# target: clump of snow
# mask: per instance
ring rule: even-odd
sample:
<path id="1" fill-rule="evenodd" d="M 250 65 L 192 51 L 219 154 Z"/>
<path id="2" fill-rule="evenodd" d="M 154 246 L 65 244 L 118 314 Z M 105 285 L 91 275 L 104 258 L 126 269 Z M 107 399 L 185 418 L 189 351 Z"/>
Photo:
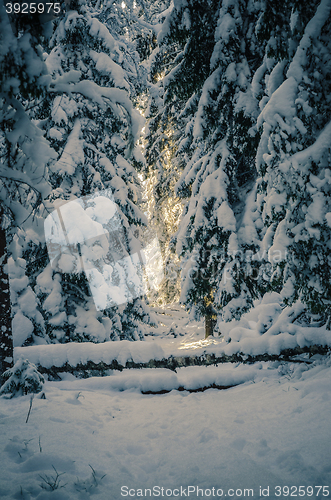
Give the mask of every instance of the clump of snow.
<path id="1" fill-rule="evenodd" d="M 219 208 L 217 209 L 216 214 L 217 214 L 218 226 L 222 228 L 226 231 L 235 231 L 236 229 L 236 220 L 232 210 L 231 209 L 227 201 L 223 201 Z"/>
<path id="2" fill-rule="evenodd" d="M 303 79 L 304 75 L 303 69 L 306 65 L 307 61 L 307 52 L 310 47 L 313 40 L 318 37 L 330 13 L 331 9 L 330 2 L 327 0 L 322 0 L 318 6 L 315 14 L 311 20 L 308 23 L 305 29 L 305 33 L 301 39 L 297 50 L 287 72 L 287 77 L 293 77 L 299 82 Z"/>
<path id="3" fill-rule="evenodd" d="M 153 342 L 132 342 L 124 340 L 122 341 L 112 341 L 99 344 L 94 344 L 90 342 L 47 345 L 42 346 L 31 346 L 24 348 L 15 348 L 15 359 L 21 356 L 25 356 L 36 365 L 51 368 L 52 366 L 61 367 L 67 363 L 74 368 L 79 364 L 86 364 L 87 360 L 96 363 L 102 362 L 110 365 L 115 359 L 119 364 L 124 365 L 129 359 L 137 363 L 146 363 L 151 359 L 161 360 L 164 356 L 162 347 Z M 83 316 L 80 321 L 83 328 L 88 327 Z"/>
<path id="4" fill-rule="evenodd" d="M 301 165 L 309 159 L 316 161 L 319 160 L 323 152 L 329 147 L 331 138 L 331 122 L 329 122 L 320 133 L 317 138 L 314 144 L 303 150 L 297 152 L 291 157 L 291 161 L 297 166 Z"/>
<path id="5" fill-rule="evenodd" d="M 111 52 L 114 48 L 115 44 L 115 40 L 113 36 L 112 36 L 107 28 L 104 24 L 94 17 L 90 18 L 88 24 L 90 28 L 90 32 L 91 36 L 92 36 L 101 40 L 102 40 L 106 48 Z"/>
<path id="6" fill-rule="evenodd" d="M 26 340 L 33 334 L 34 328 L 32 321 L 27 317 L 19 310 L 15 314 L 12 321 L 13 337 L 13 343 L 14 347 L 22 346 Z"/>
<path id="7" fill-rule="evenodd" d="M 36 327 L 42 332 L 44 328 L 44 320 L 38 307 L 38 300 L 34 292 L 30 286 L 29 281 L 25 273 L 26 265 L 26 261 L 21 257 L 23 248 L 22 243 L 23 232 L 18 231 L 9 247 L 11 255 L 8 260 L 8 273 L 10 281 L 10 296 L 13 321 L 12 322 L 13 341 L 14 347 L 23 345 L 28 339 L 36 341 L 38 337 L 34 336 Z"/>
<path id="8" fill-rule="evenodd" d="M 297 82 L 294 77 L 290 77 L 275 90 L 267 104 L 264 108 L 259 117 L 256 125 L 260 127 L 263 120 L 275 126 L 277 123 L 277 118 L 281 116 L 282 117 L 292 117 L 295 115 L 296 111 L 293 105 L 296 97 L 297 91 Z"/>
<path id="9" fill-rule="evenodd" d="M 125 79 L 125 75 L 124 71 L 121 66 L 111 59 L 107 54 L 103 53 L 99 53 L 95 51 L 91 50 L 90 53 L 92 59 L 95 63 L 95 67 L 97 71 L 101 74 L 106 75 L 111 77 L 113 81 L 115 87 L 119 88 L 123 88 L 130 92 L 130 87 L 128 83 Z"/>
<path id="10" fill-rule="evenodd" d="M 282 295 L 273 292 L 264 296 L 263 300 L 250 311 L 242 316 L 240 320 L 227 323 L 219 323 L 218 328 L 222 332 L 225 341 L 231 341 L 223 347 L 224 354 L 231 355 L 237 353 L 243 353 L 254 356 L 266 353 L 270 355 L 278 355 L 284 350 L 298 347 L 308 347 L 314 345 L 327 346 L 331 346 L 331 336 L 326 327 L 316 327 L 307 325 L 303 326 L 295 320 L 305 311 L 304 305 L 299 301 L 292 305 L 285 307 L 282 301 Z"/>
<path id="11" fill-rule="evenodd" d="M 80 121 L 77 119 L 74 126 L 72 131 L 69 136 L 65 147 L 63 152 L 59 160 L 52 166 L 52 170 L 61 174 L 66 174 L 70 175 L 74 174 L 77 165 L 84 164 L 84 157 L 83 141 L 80 136 L 81 136 L 81 128 Z M 61 120 L 65 118 L 61 114 Z M 58 118 L 59 109 L 57 112 L 57 120 Z"/>

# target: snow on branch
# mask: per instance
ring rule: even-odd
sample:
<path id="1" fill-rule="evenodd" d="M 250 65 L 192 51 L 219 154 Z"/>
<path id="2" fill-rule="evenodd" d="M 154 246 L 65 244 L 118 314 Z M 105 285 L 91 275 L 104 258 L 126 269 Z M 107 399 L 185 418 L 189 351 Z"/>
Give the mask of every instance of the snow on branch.
<path id="1" fill-rule="evenodd" d="M 134 109 L 128 93 L 124 90 L 116 88 L 112 88 L 102 87 L 96 84 L 95 82 L 87 80 L 83 80 L 76 83 L 62 83 L 64 77 L 61 77 L 62 80 L 58 79 L 52 82 L 52 91 L 59 93 L 66 93 L 70 94 L 75 93 L 79 93 L 98 104 L 103 110 L 106 107 L 104 98 L 108 99 L 125 109 L 129 117 L 131 124 L 131 129 L 133 141 L 134 142 L 139 139 L 140 131 L 144 124 L 144 118 Z M 76 78 L 76 74 L 71 76 Z M 72 71 L 68 73 L 74 73 Z"/>
<path id="2" fill-rule="evenodd" d="M 300 164 L 304 163 L 307 159 L 311 159 L 317 162 L 321 157 L 325 150 L 331 147 L 331 120 L 324 128 L 319 135 L 316 140 L 312 145 L 305 149 L 294 154 L 291 159 L 294 164 Z"/>
<path id="3" fill-rule="evenodd" d="M 307 51 L 311 45 L 312 39 L 319 36 L 324 25 L 328 19 L 331 11 L 331 0 L 322 0 L 316 11 L 315 15 L 309 22 L 306 27 L 305 32 L 300 42 L 296 52 L 290 65 L 286 77 L 294 77 L 298 82 L 302 80 L 303 76 L 303 67 L 306 63 Z"/>

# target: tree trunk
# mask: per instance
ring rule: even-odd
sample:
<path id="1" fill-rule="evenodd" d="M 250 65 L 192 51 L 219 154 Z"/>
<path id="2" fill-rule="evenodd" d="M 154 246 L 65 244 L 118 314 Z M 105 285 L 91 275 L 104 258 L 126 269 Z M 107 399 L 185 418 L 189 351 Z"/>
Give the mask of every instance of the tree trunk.
<path id="1" fill-rule="evenodd" d="M 9 278 L 7 268 L 7 257 L 6 234 L 4 227 L 3 207 L 0 204 L 0 375 L 9 368 L 13 366 L 13 342 L 12 333 L 11 310 L 9 284 Z"/>
<path id="2" fill-rule="evenodd" d="M 205 338 L 207 338 L 211 335 L 213 335 L 214 328 L 216 323 L 215 315 L 211 314 L 206 314 L 205 317 Z"/>

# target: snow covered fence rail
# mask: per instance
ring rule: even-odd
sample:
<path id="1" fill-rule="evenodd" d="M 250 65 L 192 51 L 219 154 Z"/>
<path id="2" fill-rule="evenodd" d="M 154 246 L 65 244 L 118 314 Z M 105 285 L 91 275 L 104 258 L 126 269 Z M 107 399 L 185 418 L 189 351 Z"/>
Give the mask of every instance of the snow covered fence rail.
<path id="1" fill-rule="evenodd" d="M 331 346 L 323 345 L 314 345 L 285 349 L 276 354 L 244 354 L 240 352 L 227 352 L 230 345 L 217 344 L 193 349 L 187 349 L 185 353 L 179 348 L 173 348 L 172 352 L 155 342 L 143 342 L 115 341 L 98 344 L 88 343 L 75 343 L 44 345 L 15 348 L 14 353 L 15 360 L 22 358 L 26 359 L 35 364 L 40 372 L 48 375 L 55 380 L 60 378 L 58 374 L 66 372 L 82 378 L 107 375 L 112 370 L 121 371 L 125 369 L 140 368 L 166 368 L 174 371 L 178 368 L 193 366 L 214 365 L 225 363 L 240 363 L 249 364 L 262 361 L 276 361 L 309 362 L 311 356 L 318 354 L 325 354 L 331 350 Z"/>

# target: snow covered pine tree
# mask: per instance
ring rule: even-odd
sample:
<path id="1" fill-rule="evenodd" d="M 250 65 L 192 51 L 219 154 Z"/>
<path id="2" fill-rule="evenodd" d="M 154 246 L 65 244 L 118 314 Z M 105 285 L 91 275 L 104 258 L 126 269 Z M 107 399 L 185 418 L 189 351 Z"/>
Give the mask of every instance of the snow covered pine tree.
<path id="1" fill-rule="evenodd" d="M 51 166 L 53 191 L 50 199 L 55 207 L 56 200 L 66 201 L 88 196 L 98 191 L 111 189 L 126 237 L 123 243 L 130 252 L 130 229 L 138 229 L 148 222 L 139 208 L 140 189 L 136 171 L 133 166 L 139 164 L 142 156 L 136 145 L 143 119 L 131 104 L 132 72 L 125 66 L 132 56 L 127 54 L 125 37 L 111 34 L 107 26 L 98 19 L 102 14 L 85 1 L 76 1 L 59 22 L 51 39 L 50 46 L 51 51 L 45 61 L 53 79 L 50 88 L 50 97 L 40 117 L 49 139 L 59 156 L 57 161 Z M 100 342 L 111 339 L 143 339 L 144 324 L 149 322 L 148 307 L 138 298 L 126 304 L 109 308 L 103 312 L 96 310 L 83 273 L 75 273 L 67 258 L 59 262 L 63 268 L 54 272 L 48 266 L 37 279 L 37 289 L 47 316 L 48 334 L 52 342 L 80 341 L 89 340 Z"/>
<path id="2" fill-rule="evenodd" d="M 331 130 L 330 118 L 331 104 L 330 90 L 331 72 L 331 1 L 323 0 L 319 2 L 312 2 L 308 6 L 290 2 L 292 11 L 287 28 L 293 38 L 288 42 L 283 30 L 283 43 L 286 39 L 285 50 L 279 51 L 280 43 L 276 44 L 277 38 L 271 37 L 264 65 L 267 76 L 266 96 L 260 101 L 262 110 L 257 125 L 263 130 L 257 154 L 257 165 L 259 172 L 257 203 L 260 208 L 263 222 L 262 247 L 266 252 L 273 269 L 269 288 L 279 291 L 285 304 L 292 308 L 292 321 L 300 317 L 305 324 L 325 325 L 331 329 L 331 266 L 330 247 L 331 243 L 330 168 L 330 152 Z"/>
<path id="3" fill-rule="evenodd" d="M 163 106 L 150 123 L 151 136 L 154 140 L 152 152 L 160 150 L 155 157 L 168 152 L 171 169 L 161 168 L 156 186 L 159 192 L 167 194 L 174 187 L 168 179 L 183 172 L 176 186 L 177 195 L 186 203 L 178 231 L 174 238 L 177 243 L 177 252 L 182 260 L 182 282 L 181 301 L 197 316 L 205 316 L 206 336 L 212 334 L 218 308 L 224 320 L 229 320 L 240 315 L 251 306 L 253 290 L 249 278 L 243 274 L 239 257 L 249 246 L 238 241 L 237 231 L 243 223 L 243 212 L 247 194 L 254 186 L 255 172 L 254 158 L 258 135 L 254 123 L 258 114 L 258 101 L 251 96 L 250 85 L 253 72 L 259 64 L 259 54 L 253 29 L 259 14 L 258 8 L 238 1 L 226 2 L 197 2 L 193 0 L 185 3 L 174 1 L 174 8 L 166 20 L 158 37 L 160 48 L 155 58 L 155 67 L 165 68 L 162 82 L 164 87 Z"/>
<path id="4" fill-rule="evenodd" d="M 33 227 L 31 215 L 36 215 L 41 204 L 50 191 L 47 179 L 47 163 L 54 155 L 42 133 L 31 120 L 29 114 L 29 106 L 37 103 L 44 94 L 49 80 L 46 67 L 42 60 L 39 44 L 42 31 L 38 18 L 32 21 L 31 16 L 24 16 L 11 23 L 2 0 L 0 0 L 0 81 L 1 85 L 0 98 L 0 195 L 1 217 L 1 344 L 1 371 L 12 364 L 11 313 L 9 295 L 8 266 L 6 266 L 6 252 L 8 252 L 12 261 L 13 245 L 19 225 L 23 234 L 27 226 Z M 20 279 L 16 281 L 17 303 L 12 305 L 13 320 L 19 330 L 29 325 L 25 333 L 29 336 L 33 330 L 33 325 L 28 316 L 32 316 L 35 324 L 42 319 L 36 308 L 35 296 L 27 285 L 28 279 L 24 270 L 24 261 L 19 258 Z M 7 235 L 7 250 L 5 242 L 5 231 Z"/>

